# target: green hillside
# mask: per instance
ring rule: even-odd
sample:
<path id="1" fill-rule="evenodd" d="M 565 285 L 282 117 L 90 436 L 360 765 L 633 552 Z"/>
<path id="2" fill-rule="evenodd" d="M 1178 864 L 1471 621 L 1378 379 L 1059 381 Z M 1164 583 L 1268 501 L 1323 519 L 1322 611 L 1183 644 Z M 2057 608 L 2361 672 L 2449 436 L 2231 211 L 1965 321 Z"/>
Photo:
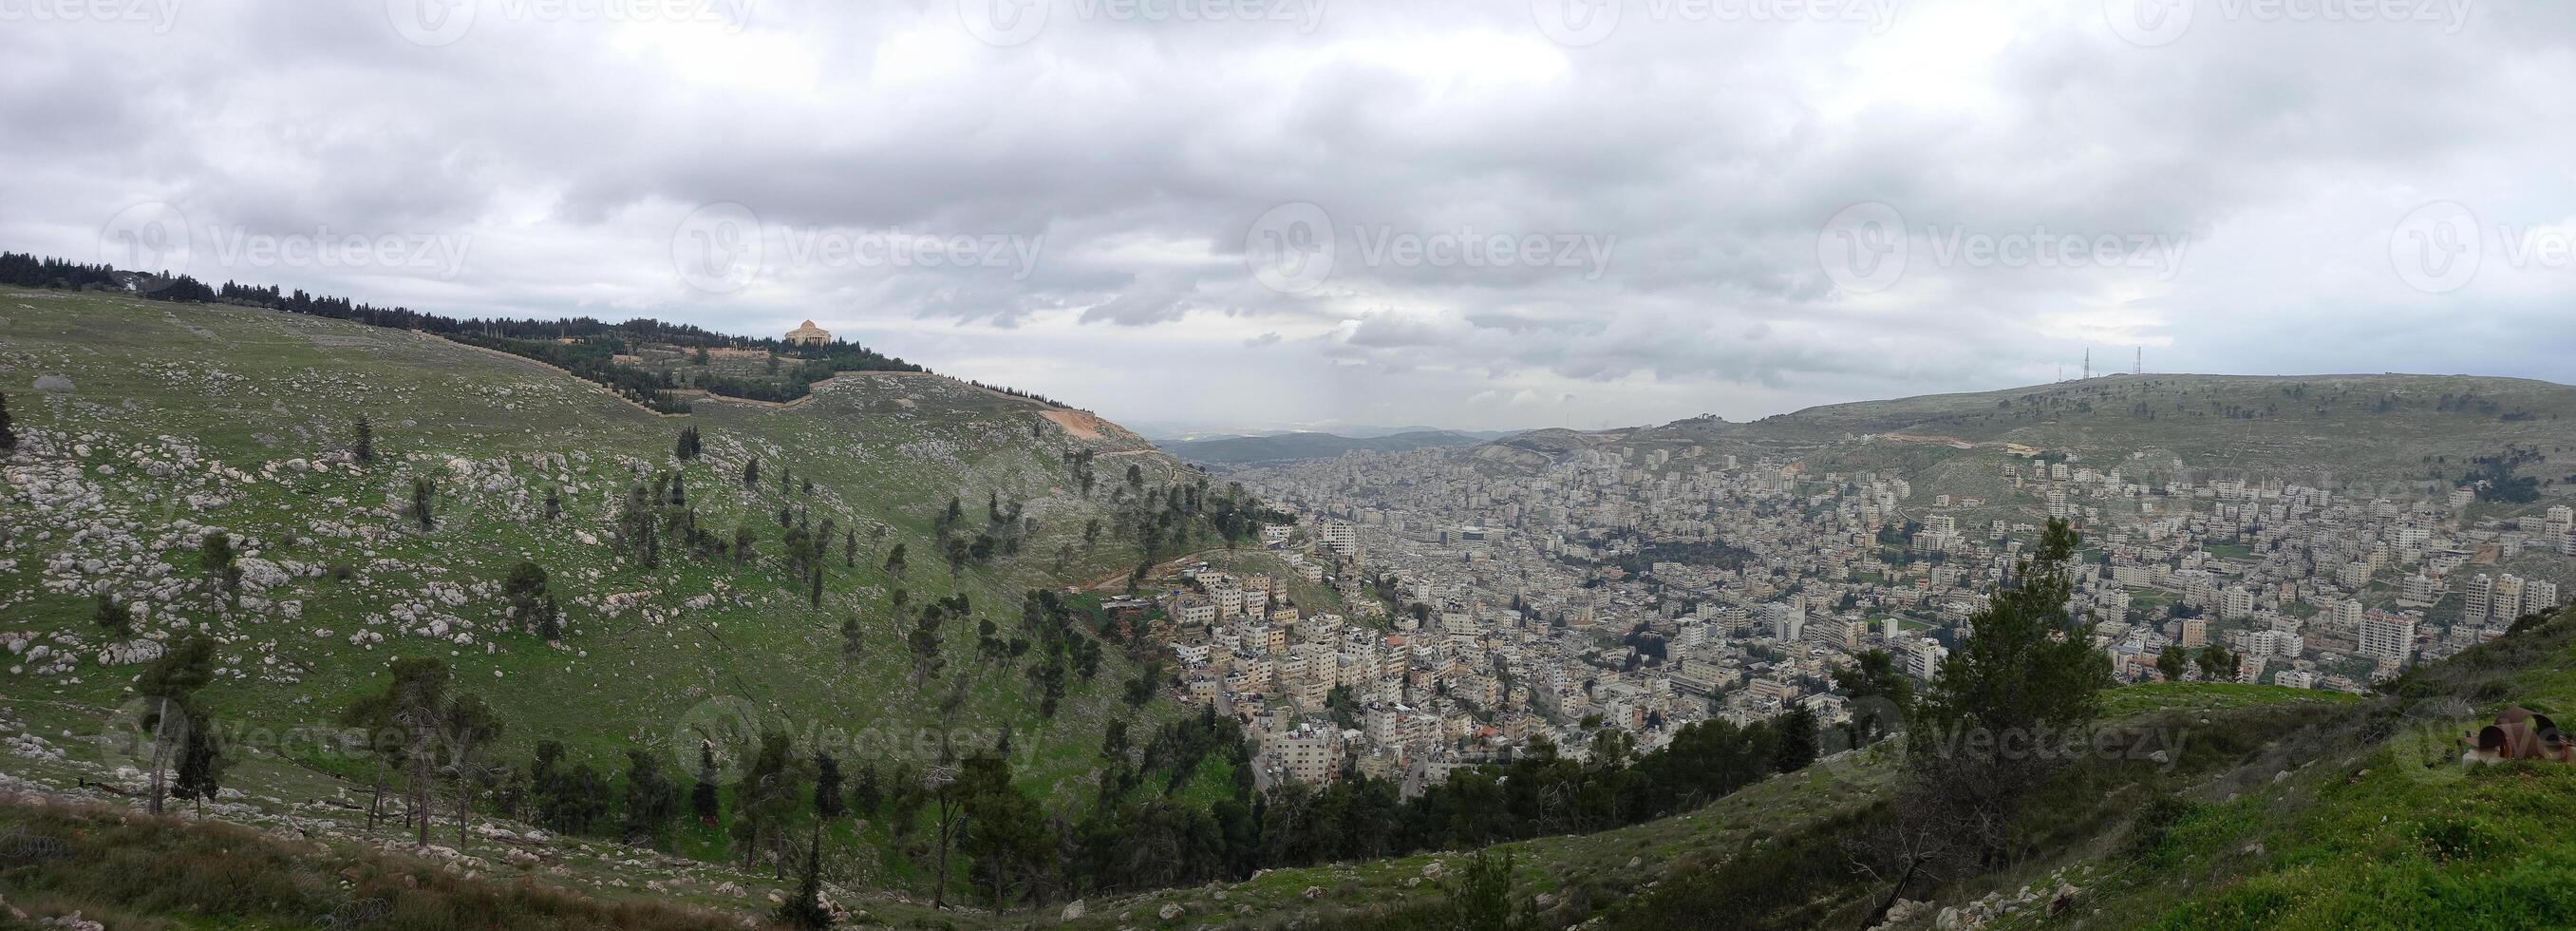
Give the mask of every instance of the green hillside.
<path id="1" fill-rule="evenodd" d="M 1447 431 L 1412 431 L 1376 437 L 1356 438 L 1324 433 L 1302 432 L 1262 436 L 1246 436 L 1176 442 L 1165 445 L 1166 452 L 1186 461 L 1235 466 L 1273 464 L 1336 458 L 1348 452 L 1402 452 L 1420 449 L 1471 446 L 1484 441 L 1473 435 Z"/>
<path id="2" fill-rule="evenodd" d="M 1528 470 L 1588 448 L 1622 448 L 1673 453 L 1675 467 L 1702 465 L 1715 456 L 1802 463 L 1807 472 L 1877 470 L 1907 477 L 1921 498 L 1940 493 L 1998 501 L 2011 495 L 2002 467 L 2046 459 L 2106 471 L 2120 469 L 2126 482 L 2159 486 L 2168 481 L 2272 480 L 2361 493 L 2376 490 L 2417 493 L 2483 479 L 2530 479 L 2530 492 L 2547 499 L 2576 492 L 2576 387 L 2522 379 L 2417 375 L 2347 375 L 2272 377 L 2201 375 L 2122 375 L 2011 390 L 1829 405 L 1739 424 L 1709 418 L 1604 432 L 1541 430 L 1478 447 L 1474 454 L 1490 469 Z"/>
<path id="3" fill-rule="evenodd" d="M 1202 480 L 1128 432 L 1083 414 L 921 373 L 845 373 L 788 406 L 702 398 L 691 416 L 656 415 L 600 387 L 527 360 L 404 331 L 252 308 L 142 301 L 94 293 L 0 290 L 0 381 L 21 440 L 0 505 L 0 709 L 31 733 L 76 736 L 107 728 L 153 648 L 200 632 L 217 638 L 217 672 L 200 699 L 225 726 L 274 735 L 322 733 L 400 657 L 435 657 L 452 666 L 457 689 L 486 699 L 507 726 L 489 756 L 517 767 L 545 740 L 616 779 L 631 748 L 655 752 L 686 783 L 698 724 L 729 713 L 840 751 L 844 765 L 930 766 L 936 728 L 970 751 L 1008 743 L 1020 784 L 1044 799 L 1082 794 L 1106 723 L 1128 717 L 1145 728 L 1176 713 L 1167 701 L 1129 702 L 1127 644 L 1111 644 L 1090 676 L 1023 614 L 1027 590 L 1132 567 L 1171 487 Z M 508 619 L 504 581 L 523 560 L 542 567 L 564 615 L 559 645 Z M 619 533 L 630 494 L 676 475 L 686 507 L 660 505 L 656 564 Z M 287 743 L 272 763 L 364 781 L 373 765 L 364 754 L 316 741 Z M 912 632 L 923 606 L 956 595 L 972 604 L 933 640 L 944 672 L 921 676 Z M 822 533 L 820 605 L 785 557 L 789 523 Z M 205 538 L 218 529 L 234 542 L 241 581 L 230 594 L 200 560 Z M 93 623 L 100 592 L 139 615 L 130 638 Z M 1070 669 L 1054 715 L 1040 714 L 1041 671 L 1052 662 Z M 859 877 L 900 888 L 925 881 L 898 856 Z M 1184 519 L 1154 542 L 1210 546 L 1211 523 Z M 956 573 L 939 539 L 951 498 L 961 502 Z M 722 827 L 680 837 L 680 848 L 721 855 Z M 354 425 L 370 421 L 375 462 L 352 462 Z M 994 622 L 996 642 L 1038 640 L 1014 650 L 979 650 L 978 621 Z M 429 484 L 433 527 L 424 532 L 410 506 L 419 482 Z M 692 426 L 704 453 L 682 462 L 674 444 Z M 738 529 L 754 542 L 747 557 L 731 549 Z M 908 555 L 903 573 L 887 568 L 898 546 Z M 759 483 L 741 480 L 757 456 Z"/>

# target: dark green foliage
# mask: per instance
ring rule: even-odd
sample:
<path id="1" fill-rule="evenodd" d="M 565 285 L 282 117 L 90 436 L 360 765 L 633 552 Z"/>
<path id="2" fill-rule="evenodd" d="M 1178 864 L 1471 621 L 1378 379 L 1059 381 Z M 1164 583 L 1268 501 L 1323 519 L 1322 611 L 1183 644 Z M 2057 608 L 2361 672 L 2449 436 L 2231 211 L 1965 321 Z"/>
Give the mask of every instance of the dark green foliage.
<path id="1" fill-rule="evenodd" d="M 524 631 L 550 643 L 561 639 L 561 610 L 555 598 L 549 593 L 547 573 L 533 561 L 523 561 L 514 567 L 504 583 L 503 592 L 506 616 Z"/>
<path id="2" fill-rule="evenodd" d="M 818 754 L 815 763 L 815 773 L 813 795 L 816 812 L 823 819 L 837 819 L 847 813 L 846 803 L 842 794 L 844 781 L 838 759 L 828 754 Z"/>
<path id="3" fill-rule="evenodd" d="M 195 801 L 202 816 L 205 801 L 215 797 L 220 790 L 222 777 L 234 760 L 225 751 L 222 734 L 202 712 L 190 710 L 184 738 L 181 742 L 171 793 L 176 798 Z"/>
<path id="4" fill-rule="evenodd" d="M 369 420 L 362 415 L 354 422 L 351 452 L 355 461 L 361 464 L 373 463 L 377 457 L 374 447 L 372 426 Z"/>
<path id="5" fill-rule="evenodd" d="M 629 769 L 626 786 L 622 834 L 629 842 L 663 846 L 671 822 L 679 813 L 680 793 L 677 784 L 662 771 L 660 757 L 648 751 L 631 749 L 628 753 Z"/>
<path id="6" fill-rule="evenodd" d="M 1497 853 L 1481 851 L 1468 857 L 1456 881 L 1450 885 L 1445 904 L 1446 926 L 1461 931 L 1507 931 L 1520 925 L 1514 920 L 1514 902 L 1512 898 L 1514 855 L 1508 848 Z"/>
<path id="7" fill-rule="evenodd" d="M 112 638 L 123 639 L 134 635 L 134 618 L 131 608 L 117 601 L 112 594 L 102 591 L 95 596 L 93 621 Z"/>
<path id="8" fill-rule="evenodd" d="M 814 833 L 802 862 L 797 890 L 781 904 L 775 914 L 780 923 L 803 931 L 820 931 L 832 926 L 832 916 L 821 900 L 820 877 L 821 858 L 819 826 Z"/>
<path id="9" fill-rule="evenodd" d="M 699 429 L 695 425 L 682 428 L 677 437 L 675 443 L 675 457 L 684 463 L 698 458 L 702 452 L 702 441 Z"/>
<path id="10" fill-rule="evenodd" d="M 241 579 L 241 573 L 237 564 L 238 556 L 230 534 L 222 531 L 211 531 L 206 533 L 200 547 L 198 566 L 228 599 L 237 595 Z"/>
<path id="11" fill-rule="evenodd" d="M 435 485 L 432 479 L 422 477 L 413 479 L 409 513 L 417 523 L 422 533 L 429 533 L 435 530 Z"/>

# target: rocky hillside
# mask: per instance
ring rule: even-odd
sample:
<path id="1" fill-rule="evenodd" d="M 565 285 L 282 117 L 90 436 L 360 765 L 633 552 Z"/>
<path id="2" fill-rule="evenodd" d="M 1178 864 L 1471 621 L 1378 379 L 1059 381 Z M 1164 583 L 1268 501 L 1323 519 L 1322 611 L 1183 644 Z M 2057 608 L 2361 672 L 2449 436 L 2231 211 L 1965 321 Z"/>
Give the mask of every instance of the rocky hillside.
<path id="1" fill-rule="evenodd" d="M 2127 481 L 2146 483 L 2214 478 L 2268 479 L 2338 488 L 2378 486 L 2413 490 L 2458 484 L 2497 460 L 2507 476 L 2532 479 L 2535 492 L 2552 498 L 2576 491 L 2576 387 L 2527 380 L 2460 376 L 2366 375 L 2275 377 L 2188 375 L 2122 375 L 2011 390 L 1831 405 L 1740 424 L 1710 418 L 1605 432 L 1537 431 L 1478 447 L 1473 454 L 1490 468 L 1527 470 L 1593 447 L 1669 451 L 1685 466 L 1691 454 L 1801 463 L 1810 471 L 1875 469 L 1894 472 L 1917 482 L 1917 491 L 1979 497 L 1995 491 L 2001 464 L 2062 457 L 2101 470 L 2121 468 Z"/>
<path id="2" fill-rule="evenodd" d="M 1165 488 L 1200 478 L 1114 423 L 930 374 L 846 373 L 790 405 L 701 398 L 690 416 L 664 416 L 542 364 L 421 334 L 254 308 L 142 301 L 91 293 L 0 290 L 0 381 L 22 445 L 6 462 L 0 520 L 0 706 L 24 732 L 58 742 L 114 725 L 142 663 L 191 634 L 216 638 L 216 674 L 200 697 L 226 725 L 274 735 L 322 732 L 399 657 L 437 657 L 506 723 L 492 757 L 520 764 L 538 741 L 559 741 L 575 761 L 622 773 L 628 749 L 663 755 L 674 773 L 696 769 L 693 729 L 713 712 L 800 734 L 847 734 L 845 755 L 894 764 L 922 752 L 924 728 L 944 724 L 964 741 L 1011 746 L 1020 781 L 1045 798 L 1082 792 L 1108 720 L 1168 718 L 1171 706 L 1126 699 L 1135 667 L 1114 647 L 1095 670 L 1066 675 L 1052 716 L 1038 709 L 1041 655 L 979 650 L 978 621 L 1024 638 L 1022 596 L 1031 588 L 1118 572 L 1143 556 L 1128 519 L 1160 506 Z M 514 618 L 506 581 L 522 562 L 540 567 L 562 618 L 557 632 Z M 917 608 L 954 595 L 973 605 L 928 641 L 946 674 L 922 677 Z M 275 754 L 291 768 L 350 777 L 370 763 L 320 742 Z M 819 540 L 820 587 L 789 560 L 790 525 Z M 852 880 L 900 887 L 921 879 L 906 864 L 861 862 Z M 216 535 L 230 540 L 234 583 L 203 554 Z M 102 596 L 131 613 L 130 630 L 98 624 Z M 650 556 L 636 536 L 638 500 L 655 526 Z M 681 844 L 721 856 L 721 827 Z M 359 461 L 355 429 L 370 423 L 373 461 Z M 683 429 L 696 430 L 698 455 L 677 456 Z"/>

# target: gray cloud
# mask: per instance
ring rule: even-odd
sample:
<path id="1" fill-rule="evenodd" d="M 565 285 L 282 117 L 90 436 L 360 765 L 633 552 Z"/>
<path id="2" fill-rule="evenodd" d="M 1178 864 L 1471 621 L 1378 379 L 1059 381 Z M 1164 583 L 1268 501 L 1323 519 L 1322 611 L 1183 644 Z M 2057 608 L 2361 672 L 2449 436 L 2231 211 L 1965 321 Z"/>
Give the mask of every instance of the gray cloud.
<path id="1" fill-rule="evenodd" d="M 2125 42 L 2097 4 L 1905 3 L 1882 32 L 1858 22 L 1655 22 L 1640 2 L 1596 45 L 1558 45 L 1518 3 L 1326 4 L 1314 23 L 1084 20 L 1065 2 L 1021 45 L 980 42 L 952 0 L 860 4 L 775 0 L 699 22 L 513 17 L 531 6 L 474 0 L 471 31 L 443 46 L 411 43 L 384 5 L 181 2 L 172 22 L 13 22 L 0 32 L 2 246 L 99 261 L 102 226 L 134 203 L 168 202 L 200 229 L 282 235 L 316 232 L 471 237 L 463 272 L 219 264 L 199 249 L 188 271 L 467 314 L 650 314 L 743 331 L 815 318 L 947 371 L 1017 384 L 1136 420 L 1425 423 L 1472 427 L 1645 422 L 1714 411 L 1743 418 L 1814 402 L 2044 381 L 2091 347 L 2108 360 L 2144 345 L 2154 369 L 2222 371 L 2487 371 L 2566 380 L 2571 337 L 2560 319 L 2576 269 L 2520 254 L 2525 239 L 2576 234 L 2567 174 L 2575 23 L 2549 5 L 2475 5 L 2461 25 L 2231 19 L 2244 5 L 2198 4 L 2189 31 L 2162 45 Z M 2390 237 L 2418 205 L 2461 202 L 2483 223 L 2478 275 L 2456 291 L 2417 291 L 2392 268 Z M 762 265 L 738 291 L 700 291 L 675 269 L 673 237 L 692 210 L 738 203 L 758 218 Z M 1904 271 L 1882 287 L 1852 288 L 1819 249 L 1831 217 L 1874 201 L 1903 216 Z M 2069 236 L 2177 242 L 2171 266 L 1980 259 L 1959 247 Z M 925 237 L 1001 242 L 1012 262 L 962 265 L 818 257 L 799 241 L 909 242 Z M 1273 243 L 1256 223 L 1280 205 L 1311 205 L 1327 222 Z M 1281 288 L 1259 250 L 1267 241 L 1330 268 Z M 1139 352 L 1152 366 L 1036 365 L 1046 354 Z"/>

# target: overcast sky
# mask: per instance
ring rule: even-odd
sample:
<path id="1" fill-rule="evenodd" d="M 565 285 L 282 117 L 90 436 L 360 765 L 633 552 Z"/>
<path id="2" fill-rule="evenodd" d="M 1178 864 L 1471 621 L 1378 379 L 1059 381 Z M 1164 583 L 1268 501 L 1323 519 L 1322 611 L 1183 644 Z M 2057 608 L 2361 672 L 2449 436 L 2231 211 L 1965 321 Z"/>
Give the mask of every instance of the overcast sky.
<path id="1" fill-rule="evenodd" d="M 2050 382 L 2092 350 L 2096 368 L 2226 373 L 2469 372 L 2574 381 L 2576 268 L 2576 15 L 2563 4 L 2396 0 L 1863 0 L 1403 0 L 343 0 L 0 0 L 0 248 L 309 289 L 454 314 L 648 316 L 771 335 L 803 320 L 952 374 L 1011 384 L 1146 425 L 1603 427 L 1713 413 L 1745 419 L 1817 403 Z"/>

